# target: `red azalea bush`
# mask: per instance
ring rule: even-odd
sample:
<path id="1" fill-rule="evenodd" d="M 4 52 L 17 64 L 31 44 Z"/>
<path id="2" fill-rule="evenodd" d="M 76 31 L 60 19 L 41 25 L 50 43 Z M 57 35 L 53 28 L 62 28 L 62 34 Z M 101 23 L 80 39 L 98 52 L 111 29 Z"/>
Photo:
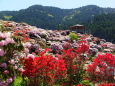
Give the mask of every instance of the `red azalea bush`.
<path id="1" fill-rule="evenodd" d="M 81 82 L 85 79 L 83 78 L 88 77 L 89 82 L 87 83 L 90 83 L 90 81 L 94 81 L 96 82 L 101 81 L 99 82 L 107 81 L 109 82 L 114 80 L 114 76 L 115 60 L 115 56 L 112 55 L 112 54 L 98 55 L 98 57 L 94 58 L 92 63 L 91 61 L 91 64 L 88 64 L 87 71 L 87 73 L 85 69 L 86 68 L 84 68 L 88 60 L 87 53 L 88 55 L 89 45 L 84 41 L 80 41 L 78 45 L 80 46 L 76 49 L 66 49 L 61 51 L 63 52 L 59 55 L 58 53 L 56 57 L 54 57 L 45 52 L 49 51 L 51 51 L 47 49 L 41 52 L 38 57 L 24 59 L 22 62 L 24 66 L 24 70 L 23 75 L 27 76 L 30 81 L 30 86 L 33 85 L 43 85 L 50 86 L 58 84 L 62 84 L 62 86 L 72 86 L 77 84 L 78 85 L 82 85 Z M 89 78 L 88 76 L 89 74 Z"/>
<path id="2" fill-rule="evenodd" d="M 78 53 L 84 53 L 88 52 L 89 48 L 89 45 L 85 43 L 81 43 L 80 45 L 79 43 L 79 46 L 77 50 L 75 51 Z"/>
<path id="3" fill-rule="evenodd" d="M 27 41 L 31 38 L 29 38 L 27 32 L 30 30 L 28 29 L 24 29 L 22 30 L 17 30 L 13 32 L 14 36 L 17 36 L 21 37 L 23 41 Z"/>
<path id="4" fill-rule="evenodd" d="M 76 49 L 71 49 L 63 50 L 61 56 L 63 59 L 66 65 L 67 71 L 67 80 L 68 86 L 73 86 L 71 85 L 80 83 L 80 81 L 84 78 L 84 74 L 85 72 L 84 68 L 83 68 L 87 60 L 87 59 L 88 58 L 83 55 L 88 53 L 87 52 L 89 48 L 89 47 L 86 43 L 82 42 L 78 45 L 80 46 Z"/>
<path id="5" fill-rule="evenodd" d="M 90 76 L 90 79 L 93 81 L 101 81 L 99 82 L 103 81 L 107 81 L 110 82 L 114 81 L 115 66 L 115 56 L 111 54 L 108 53 L 104 55 L 99 55 L 95 58 L 94 59 L 92 63 L 88 65 L 88 67 L 87 71 Z"/>
<path id="6" fill-rule="evenodd" d="M 41 84 L 39 83 L 44 84 L 48 86 L 48 84 L 51 86 L 56 80 L 60 80 L 63 79 L 66 74 L 66 69 L 64 61 L 60 59 L 57 60 L 56 57 L 54 57 L 50 55 L 45 55 L 45 52 L 44 51 L 40 53 L 40 56 L 33 58 L 28 58 L 22 61 L 24 65 L 24 70 L 23 74 L 29 78 L 30 80 L 31 85 L 36 85 L 40 84 L 39 85 Z"/>

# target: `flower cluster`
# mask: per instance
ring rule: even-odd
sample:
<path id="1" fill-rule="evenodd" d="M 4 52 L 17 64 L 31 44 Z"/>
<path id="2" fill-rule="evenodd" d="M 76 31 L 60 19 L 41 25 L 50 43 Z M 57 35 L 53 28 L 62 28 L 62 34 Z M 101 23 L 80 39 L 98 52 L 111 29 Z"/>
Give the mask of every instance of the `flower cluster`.
<path id="1" fill-rule="evenodd" d="M 0 40 L 0 46 L 4 46 L 10 44 L 11 43 L 15 43 L 13 39 L 11 37 L 11 33 L 9 32 L 7 33 L 0 33 L 0 38 L 1 42 Z"/>
<path id="2" fill-rule="evenodd" d="M 100 80 L 103 81 L 113 81 L 114 79 L 115 65 L 115 56 L 114 56 L 111 54 L 108 53 L 103 55 L 98 55 L 97 57 L 93 59 L 93 62 L 88 65 L 88 67 L 87 72 L 91 75 L 90 79 L 91 77 L 91 80 L 96 81 Z"/>
<path id="3" fill-rule="evenodd" d="M 88 52 L 89 47 L 86 43 L 82 42 L 80 44 L 79 42 L 79 47 L 76 49 L 71 49 L 73 48 L 67 49 L 62 51 L 61 57 L 62 57 L 66 65 L 67 71 L 67 77 L 69 81 L 69 86 L 71 86 L 71 85 L 76 83 L 77 85 L 81 79 L 82 80 L 84 76 L 83 75 L 83 74 L 85 71 L 83 67 L 87 60 L 87 59 L 84 58 L 84 54 L 87 52 Z"/>
<path id="4" fill-rule="evenodd" d="M 14 44 L 16 42 L 12 39 L 14 38 L 11 38 L 11 33 L 9 32 L 5 33 L 7 32 L 1 33 L 0 31 L 0 56 L 4 56 L 5 52 L 4 50 L 4 46 L 7 46 L 9 44 Z"/>
<path id="5" fill-rule="evenodd" d="M 52 53 L 60 53 L 63 48 L 61 44 L 51 44 Z"/>
<path id="6" fill-rule="evenodd" d="M 9 68 L 7 64 L 5 63 L 0 63 L 0 75 L 1 73 L 0 78 L 0 86 L 10 86 L 8 85 L 12 83 L 14 78 L 10 76 L 10 71 L 8 70 Z M 3 77 L 5 78 L 2 78 Z"/>
<path id="7" fill-rule="evenodd" d="M 5 81 L 0 81 L 0 86 L 8 86 L 13 82 L 13 78 L 11 77 L 10 77 Z"/>
<path id="8" fill-rule="evenodd" d="M 79 46 L 77 50 L 75 51 L 79 53 L 84 53 L 88 52 L 89 48 L 89 45 L 84 43 L 80 43 L 82 44 L 79 44 Z"/>
<path id="9" fill-rule="evenodd" d="M 23 41 L 27 40 L 27 42 L 30 38 L 29 39 L 27 32 L 30 30 L 28 29 L 25 29 L 21 30 L 17 30 L 13 32 L 14 36 L 18 36 L 22 38 Z"/>
<path id="10" fill-rule="evenodd" d="M 40 28 L 34 27 L 24 23 L 17 23 L 10 21 L 4 21 L 0 20 L 0 27 L 2 24 L 0 35 L 0 86 L 9 86 L 7 85 L 16 86 L 18 85 L 23 86 L 21 85 L 28 86 L 60 86 L 74 86 L 72 85 L 81 86 L 92 86 L 96 84 L 100 86 L 114 86 L 114 84 L 105 84 L 108 83 L 113 83 L 115 78 L 115 58 L 114 54 L 115 48 L 115 44 L 106 41 L 96 37 L 93 37 L 92 35 L 76 33 L 70 33 L 70 31 L 62 30 L 45 30 Z M 108 53 L 113 53 L 113 56 L 112 54 Z M 51 49 L 46 49 L 49 48 Z"/>
<path id="11" fill-rule="evenodd" d="M 57 60 L 56 57 L 54 57 L 50 55 L 45 54 L 46 51 L 44 51 L 40 53 L 40 56 L 32 58 L 30 57 L 26 59 L 23 59 L 22 62 L 24 65 L 24 70 L 23 74 L 29 78 L 35 77 L 34 78 L 40 77 L 39 78 L 41 79 L 39 80 L 43 80 L 44 82 L 44 77 L 46 81 L 48 84 L 50 80 L 52 82 L 56 79 L 62 79 L 66 74 L 66 69 L 64 61 L 60 59 Z"/>

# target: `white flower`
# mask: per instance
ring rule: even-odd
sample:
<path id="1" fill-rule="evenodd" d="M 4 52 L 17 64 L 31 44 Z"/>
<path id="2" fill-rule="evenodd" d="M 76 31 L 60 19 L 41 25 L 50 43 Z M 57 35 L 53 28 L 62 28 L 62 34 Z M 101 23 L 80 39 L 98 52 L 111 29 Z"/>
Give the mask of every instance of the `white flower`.
<path id="1" fill-rule="evenodd" d="M 6 32 L 8 33 L 4 33 L 6 39 L 7 38 L 11 37 L 11 32 Z"/>
<path id="2" fill-rule="evenodd" d="M 17 66 L 13 66 L 14 69 L 18 69 L 18 67 Z"/>
<path id="3" fill-rule="evenodd" d="M 23 72 L 25 70 L 22 68 L 17 69 L 21 72 Z"/>
<path id="4" fill-rule="evenodd" d="M 28 54 L 27 58 L 33 58 L 36 57 L 32 54 Z"/>
<path id="5" fill-rule="evenodd" d="M 15 63 L 14 59 L 12 59 L 8 62 L 11 64 L 15 64 Z"/>

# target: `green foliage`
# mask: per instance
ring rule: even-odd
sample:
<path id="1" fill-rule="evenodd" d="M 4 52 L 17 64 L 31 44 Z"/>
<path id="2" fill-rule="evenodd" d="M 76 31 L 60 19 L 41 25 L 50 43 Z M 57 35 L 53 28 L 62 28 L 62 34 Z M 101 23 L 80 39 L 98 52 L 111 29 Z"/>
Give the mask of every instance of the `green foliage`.
<path id="1" fill-rule="evenodd" d="M 26 82 L 24 81 L 22 77 L 18 76 L 19 77 L 16 77 L 11 85 L 12 86 L 26 86 Z"/>
<path id="2" fill-rule="evenodd" d="M 71 32 L 69 35 L 70 40 L 78 40 L 79 39 L 77 34 Z"/>
<path id="3" fill-rule="evenodd" d="M 13 16 L 4 16 L 5 21 L 6 20 L 10 20 Z"/>
<path id="4" fill-rule="evenodd" d="M 87 27 L 91 32 L 91 34 L 95 35 L 93 36 L 98 36 L 99 37 L 107 40 L 108 41 L 115 42 L 115 13 L 111 14 L 105 14 L 93 17 L 95 18 L 93 19 L 91 24 Z"/>
<path id="5" fill-rule="evenodd" d="M 52 14 L 48 14 L 48 16 L 53 18 L 54 16 Z"/>
<path id="6" fill-rule="evenodd" d="M 84 86 L 93 86 L 93 84 L 88 80 L 84 80 L 79 84 L 82 84 Z"/>
<path id="7" fill-rule="evenodd" d="M 16 37 L 15 35 L 13 38 L 16 43 L 15 42 L 14 48 L 15 50 L 22 51 L 24 48 L 21 42 L 21 36 Z"/>
<path id="8" fill-rule="evenodd" d="M 0 31 L 5 31 L 6 28 L 5 28 L 3 24 L 0 24 Z"/>

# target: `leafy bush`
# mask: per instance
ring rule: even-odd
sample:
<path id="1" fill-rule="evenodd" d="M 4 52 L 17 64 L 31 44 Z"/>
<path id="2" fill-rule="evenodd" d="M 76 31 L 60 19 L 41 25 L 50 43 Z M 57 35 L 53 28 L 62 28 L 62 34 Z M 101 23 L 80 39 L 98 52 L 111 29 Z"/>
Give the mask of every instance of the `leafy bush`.
<path id="1" fill-rule="evenodd" d="M 93 86 L 93 84 L 88 80 L 84 80 L 80 83 L 84 86 Z"/>
<path id="2" fill-rule="evenodd" d="M 19 77 L 18 75 L 18 77 L 14 79 L 13 84 L 12 82 L 11 86 L 26 86 L 24 81 L 23 81 L 22 77 Z"/>
<path id="3" fill-rule="evenodd" d="M 79 39 L 77 34 L 71 32 L 69 35 L 70 40 L 78 40 Z"/>

